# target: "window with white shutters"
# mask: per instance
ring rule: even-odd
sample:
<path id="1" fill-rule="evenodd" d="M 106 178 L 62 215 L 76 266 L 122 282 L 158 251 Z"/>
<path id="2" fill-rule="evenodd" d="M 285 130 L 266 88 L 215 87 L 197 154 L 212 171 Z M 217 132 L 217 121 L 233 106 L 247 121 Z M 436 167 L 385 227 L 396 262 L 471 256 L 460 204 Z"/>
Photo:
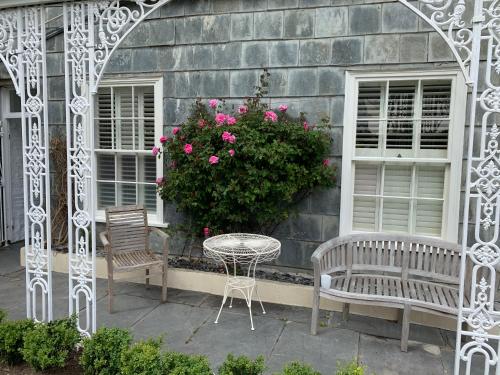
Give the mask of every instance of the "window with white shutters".
<path id="1" fill-rule="evenodd" d="M 97 187 L 97 203 L 98 217 L 103 217 L 103 211 L 106 207 L 126 205 L 144 205 L 147 209 L 152 223 L 162 224 L 162 204 L 156 193 L 156 178 L 162 171 L 161 164 L 156 157 L 151 155 L 151 150 L 155 142 L 161 135 L 161 107 L 162 99 L 158 92 L 158 82 L 144 83 L 137 83 L 133 82 L 125 82 L 104 84 L 99 90 L 96 97 L 95 123 L 96 127 Z"/>
<path id="2" fill-rule="evenodd" d="M 368 74 L 348 75 L 346 87 L 346 104 L 344 146 L 342 186 L 341 233 L 368 231 L 414 234 L 456 240 L 458 229 L 458 213 L 460 190 L 460 172 L 462 164 L 462 145 L 465 111 L 464 107 L 466 91 L 463 79 L 457 72 L 436 72 L 424 73 L 411 77 L 400 73 L 382 75 Z"/>

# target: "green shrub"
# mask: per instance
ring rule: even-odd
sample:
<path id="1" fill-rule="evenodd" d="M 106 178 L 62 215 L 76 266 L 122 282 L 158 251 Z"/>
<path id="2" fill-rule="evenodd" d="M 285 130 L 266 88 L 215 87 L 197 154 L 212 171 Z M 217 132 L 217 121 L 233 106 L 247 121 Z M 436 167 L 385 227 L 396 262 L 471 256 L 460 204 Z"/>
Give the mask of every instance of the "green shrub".
<path id="1" fill-rule="evenodd" d="M 90 338 L 86 338 L 83 343 L 83 351 L 80 359 L 80 363 L 86 375 L 116 375 L 120 373 L 120 363 L 122 352 L 128 348 L 132 341 L 132 337 L 129 331 L 117 328 L 101 328 Z"/>
<path id="2" fill-rule="evenodd" d="M 163 368 L 165 374 L 174 375 L 211 375 L 212 373 L 208 359 L 204 356 L 197 356 L 189 355 L 181 353 L 173 352 L 169 352 L 165 354 L 163 359 L 164 363 Z"/>
<path id="3" fill-rule="evenodd" d="M 33 330 L 27 332 L 24 338 L 24 345 L 22 351 L 24 359 L 31 367 L 37 370 L 44 370 L 57 367 L 64 367 L 70 355 L 74 350 L 81 337 L 76 327 L 76 316 L 70 318 L 51 322 L 44 324 L 36 324 Z"/>
<path id="4" fill-rule="evenodd" d="M 229 354 L 224 362 L 219 369 L 219 375 L 258 375 L 263 374 L 266 368 L 264 364 L 264 356 L 259 356 L 253 361 L 249 358 L 245 356 L 235 357 L 231 354 Z"/>
<path id="5" fill-rule="evenodd" d="M 288 364 L 283 368 L 282 372 L 275 374 L 276 375 L 321 375 L 320 373 L 316 371 L 310 366 L 309 365 L 298 362 L 292 362 Z"/>
<path id="6" fill-rule="evenodd" d="M 23 361 L 22 349 L 24 344 L 24 336 L 30 331 L 34 329 L 34 324 L 32 320 L 21 320 L 17 321 L 8 321 L 0 324 L 0 360 L 11 365 L 19 363 Z"/>
<path id="7" fill-rule="evenodd" d="M 0 323 L 1 323 L 6 319 L 7 315 L 3 310 L 0 310 Z"/>
<path id="8" fill-rule="evenodd" d="M 163 151 L 156 147 L 152 150 L 155 155 L 164 152 L 169 164 L 164 177 L 157 180 L 159 194 L 165 200 L 175 202 L 178 208 L 190 217 L 190 230 L 195 234 L 247 231 L 270 232 L 275 225 L 289 217 L 297 203 L 317 187 L 332 187 L 335 183 L 335 169 L 327 164 L 331 146 L 331 135 L 327 119 L 323 124 L 308 125 L 303 118 L 293 118 L 287 114 L 285 106 L 273 111 L 261 99 L 263 94 L 261 88 L 256 97 L 248 99 L 237 111 L 225 107 L 222 101 L 212 100 L 212 109 L 200 101 L 195 103 L 188 119 L 180 128 L 176 128 L 172 138 L 163 137 L 160 141 Z M 267 83 L 267 75 L 263 74 L 261 85 L 265 87 Z"/>
<path id="9" fill-rule="evenodd" d="M 160 375 L 164 374 L 163 369 L 163 362 L 160 348 L 161 346 L 161 340 L 151 340 L 139 342 L 122 352 L 121 359 L 121 375 Z"/>
<path id="10" fill-rule="evenodd" d="M 335 374 L 338 375 L 364 375 L 365 369 L 361 366 L 356 362 L 358 361 L 354 360 L 346 364 L 337 364 L 338 368 Z"/>

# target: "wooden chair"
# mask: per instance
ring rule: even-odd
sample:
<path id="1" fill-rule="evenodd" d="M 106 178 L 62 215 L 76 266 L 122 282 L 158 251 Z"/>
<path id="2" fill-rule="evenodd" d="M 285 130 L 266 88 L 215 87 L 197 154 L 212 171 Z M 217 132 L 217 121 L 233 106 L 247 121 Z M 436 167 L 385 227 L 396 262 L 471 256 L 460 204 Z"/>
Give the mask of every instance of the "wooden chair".
<path id="1" fill-rule="evenodd" d="M 113 306 L 113 274 L 141 270 L 145 270 L 146 283 L 146 287 L 149 287 L 150 277 L 150 268 L 159 267 L 162 271 L 162 284 L 161 301 L 165 302 L 167 298 L 167 286 L 168 252 L 169 254 L 168 244 L 169 236 L 161 230 L 154 228 L 148 226 L 147 215 L 146 209 L 140 206 L 125 206 L 121 207 L 109 208 L 105 210 L 106 218 L 106 231 L 99 234 L 100 238 L 105 248 L 108 272 L 108 291 L 109 299 L 108 309 L 111 314 Z M 163 242 L 163 256 L 161 257 L 151 251 L 150 246 L 150 233 L 153 232 L 162 238 Z"/>

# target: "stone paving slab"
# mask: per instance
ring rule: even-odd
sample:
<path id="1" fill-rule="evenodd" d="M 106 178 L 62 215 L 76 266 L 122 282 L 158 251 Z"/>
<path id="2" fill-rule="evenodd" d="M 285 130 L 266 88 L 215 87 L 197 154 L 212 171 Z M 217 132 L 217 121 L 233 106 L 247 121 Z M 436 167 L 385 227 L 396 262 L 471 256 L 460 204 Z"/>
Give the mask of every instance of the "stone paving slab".
<path id="1" fill-rule="evenodd" d="M 253 357 L 261 354 L 265 356 L 269 374 L 279 370 L 289 361 L 298 360 L 309 363 L 325 375 L 334 373 L 338 361 L 348 361 L 356 357 L 368 368 L 367 374 L 387 375 L 400 374 L 421 375 L 452 374 L 454 358 L 454 336 L 453 332 L 415 325 L 411 325 L 409 350 L 407 354 L 400 351 L 400 325 L 395 322 L 353 315 L 345 323 L 338 313 L 321 312 L 321 326 L 317 336 L 309 335 L 311 309 L 264 303 L 267 314 L 263 315 L 259 303 L 253 302 L 255 331 L 251 331 L 247 307 L 242 299 L 234 299 L 232 309 L 224 308 L 218 325 L 213 322 L 221 302 L 221 297 L 194 292 L 172 289 L 168 290 L 168 303 L 160 305 L 160 288 L 152 285 L 149 290 L 142 285 L 126 282 L 115 283 L 115 314 L 107 313 L 107 281 L 97 279 L 97 320 L 99 326 L 116 326 L 131 329 L 136 340 L 164 335 L 164 347 L 185 352 L 207 355 L 215 369 L 221 363 L 229 352 L 239 355 L 243 354 Z M 19 260 L 18 247 L 0 249 L 0 309 L 5 310 L 11 319 L 25 318 L 25 271 L 18 266 Z M 54 296 L 54 314 L 56 318 L 67 316 L 68 290 L 67 275 L 53 273 Z M 483 374 L 481 361 L 475 360 L 472 374 Z"/>

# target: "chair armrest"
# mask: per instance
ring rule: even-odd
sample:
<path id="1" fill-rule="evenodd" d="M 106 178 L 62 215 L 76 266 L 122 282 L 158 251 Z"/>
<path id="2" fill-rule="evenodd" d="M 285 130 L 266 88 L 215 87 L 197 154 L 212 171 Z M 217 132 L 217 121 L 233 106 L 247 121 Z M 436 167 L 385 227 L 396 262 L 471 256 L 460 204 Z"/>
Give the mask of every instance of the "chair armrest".
<path id="1" fill-rule="evenodd" d="M 100 239 L 102 243 L 105 248 L 109 248 L 110 247 L 110 243 L 107 237 L 107 232 L 101 232 L 99 235 Z"/>
<path id="2" fill-rule="evenodd" d="M 154 227 L 149 227 L 149 232 L 157 235 L 162 239 L 163 243 L 163 252 L 164 256 L 168 256 L 169 250 L 168 242 L 170 238 L 170 236 L 166 233 L 158 228 Z"/>

